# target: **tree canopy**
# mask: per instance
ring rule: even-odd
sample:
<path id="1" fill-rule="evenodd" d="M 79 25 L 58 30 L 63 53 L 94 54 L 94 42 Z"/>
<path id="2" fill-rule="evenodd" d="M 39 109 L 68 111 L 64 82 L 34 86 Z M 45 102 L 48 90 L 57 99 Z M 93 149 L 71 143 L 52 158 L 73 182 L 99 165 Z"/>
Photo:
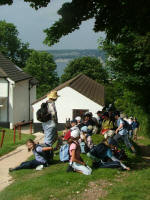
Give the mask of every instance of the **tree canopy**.
<path id="1" fill-rule="evenodd" d="M 106 83 L 108 78 L 108 76 L 107 71 L 103 68 L 101 63 L 100 60 L 94 57 L 83 57 L 81 58 L 77 58 L 71 61 L 67 66 L 64 71 L 64 73 L 61 77 L 61 82 L 64 82 L 74 77 L 80 73 L 82 73 L 88 76 L 94 80 L 95 80 L 100 83 Z"/>
<path id="2" fill-rule="evenodd" d="M 110 69 L 114 72 L 116 80 L 119 82 L 121 82 L 124 87 L 131 91 L 136 92 L 137 96 L 140 96 L 139 101 L 140 99 L 140 104 L 149 109 L 150 112 L 150 107 L 148 108 L 149 103 L 148 103 L 150 96 L 148 92 L 146 92 L 150 90 L 150 37 L 150 33 L 148 33 L 144 36 L 139 35 L 129 31 L 124 31 L 126 32 L 122 32 L 122 36 L 119 42 L 116 44 L 107 40 L 104 41 L 104 48 L 108 53 L 108 54 L 113 59 L 109 59 L 107 64 L 109 65 Z"/>
<path id="3" fill-rule="evenodd" d="M 27 61 L 26 66 L 24 69 L 26 72 L 30 74 L 34 77 L 39 81 L 39 85 L 37 87 L 37 97 L 41 97 L 54 88 L 58 85 L 59 81 L 56 71 L 56 65 L 53 59 L 53 56 L 50 54 L 46 52 L 32 51 L 31 55 L 30 56 Z"/>
<path id="4" fill-rule="evenodd" d="M 150 1 L 148 0 L 143 1 L 139 0 L 113 0 L 115 1 L 109 0 L 98 0 L 100 1 L 94 0 L 73 0 L 70 2 L 63 4 L 62 8 L 59 9 L 58 13 L 60 16 L 59 20 L 51 27 L 46 29 L 45 32 L 47 35 L 45 41 L 46 44 L 51 45 L 59 41 L 60 38 L 70 33 L 79 28 L 82 22 L 92 18 L 96 19 L 95 20 L 94 31 L 96 32 L 101 31 L 105 31 L 107 38 L 112 41 L 117 41 L 120 36 L 121 31 L 125 26 L 129 30 L 136 32 L 143 35 L 150 30 L 150 26 L 149 25 L 150 21 L 150 17 L 149 13 L 150 9 Z M 36 9 L 42 7 L 46 7 L 50 2 L 50 0 L 23 0 L 26 2 L 30 2 L 30 6 Z M 12 4 L 14 0 L 1 0 L 0 5 L 8 4 Z"/>
<path id="5" fill-rule="evenodd" d="M 22 68 L 23 67 L 25 66 L 25 63 L 30 54 L 29 45 L 28 43 L 24 43 L 18 38 L 18 34 L 19 34 L 17 30 L 15 25 L 11 23 L 7 23 L 6 21 L 0 21 L 0 52 L 1 52 L 10 59 L 18 66 Z"/>
<path id="6" fill-rule="evenodd" d="M 120 109 L 124 110 L 126 113 L 133 114 L 140 118 L 141 125 L 143 122 L 143 127 L 147 127 L 147 132 L 149 135 L 149 130 L 150 106 L 149 102 L 150 96 L 149 90 L 150 90 L 150 41 L 150 1 L 148 0 L 143 1 L 139 0 L 76 0 L 72 0 L 62 5 L 58 12 L 60 16 L 59 20 L 55 22 L 52 26 L 44 30 L 46 36 L 44 43 L 50 46 L 58 42 L 62 36 L 64 36 L 74 31 L 79 28 L 82 22 L 90 19 L 94 19 L 95 23 L 93 28 L 95 32 L 104 31 L 106 35 L 106 39 L 103 43 L 104 50 L 108 52 L 109 58 L 107 64 L 107 68 L 109 68 L 109 72 L 113 73 L 113 79 L 106 89 L 109 93 L 107 100 L 110 101 L 111 99 L 116 102 L 116 106 Z M 88 65 L 88 70 L 84 67 L 78 67 L 77 63 L 83 65 L 79 62 L 75 61 L 75 63 L 71 62 L 67 67 L 64 74 L 61 78 L 61 82 L 67 80 L 78 74 L 77 69 L 81 72 L 83 72 L 92 78 L 96 76 L 97 81 L 102 79 L 97 77 L 98 73 L 96 72 Z M 36 9 L 47 6 L 50 2 L 50 0 L 23 0 L 26 2 L 30 2 L 30 6 Z M 1 0 L 0 5 L 8 4 L 12 4 L 14 0 Z"/>

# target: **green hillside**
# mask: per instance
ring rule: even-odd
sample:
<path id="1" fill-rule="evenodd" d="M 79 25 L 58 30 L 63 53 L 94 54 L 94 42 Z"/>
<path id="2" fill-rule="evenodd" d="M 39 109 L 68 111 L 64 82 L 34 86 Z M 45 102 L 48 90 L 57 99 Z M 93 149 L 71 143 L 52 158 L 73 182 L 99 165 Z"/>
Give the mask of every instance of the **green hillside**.
<path id="1" fill-rule="evenodd" d="M 54 57 L 54 59 L 73 59 L 79 57 L 87 56 L 100 57 L 104 60 L 105 60 L 105 53 L 106 52 L 95 49 L 87 49 L 83 50 L 79 49 L 69 49 L 67 50 L 47 50 L 47 52 L 51 53 Z"/>

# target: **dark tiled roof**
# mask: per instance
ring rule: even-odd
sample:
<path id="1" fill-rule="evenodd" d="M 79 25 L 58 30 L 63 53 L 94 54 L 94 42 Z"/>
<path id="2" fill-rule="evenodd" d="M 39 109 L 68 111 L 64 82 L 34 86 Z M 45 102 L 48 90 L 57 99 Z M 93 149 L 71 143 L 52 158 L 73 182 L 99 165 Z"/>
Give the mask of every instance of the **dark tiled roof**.
<path id="1" fill-rule="evenodd" d="M 31 78 L 32 78 L 32 76 L 27 74 L 27 73 L 24 72 L 11 61 L 8 58 L 4 57 L 2 53 L 0 53 L 0 67 L 3 71 L 4 73 L 5 71 L 6 76 L 10 78 L 11 79 L 16 82 Z"/>
<path id="2" fill-rule="evenodd" d="M 7 76 L 7 74 L 2 70 L 4 69 L 0 68 L 0 78 L 6 78 Z"/>
<path id="3" fill-rule="evenodd" d="M 104 106 L 105 102 L 104 101 L 104 86 L 103 86 L 90 78 L 87 76 L 83 74 L 80 74 L 75 77 L 71 79 L 60 85 L 54 89 L 52 89 L 57 91 L 68 86 L 72 88 L 88 98 L 97 103 L 103 106 Z M 46 95 L 42 97 L 35 102 L 33 104 L 45 98 L 46 96 Z"/>

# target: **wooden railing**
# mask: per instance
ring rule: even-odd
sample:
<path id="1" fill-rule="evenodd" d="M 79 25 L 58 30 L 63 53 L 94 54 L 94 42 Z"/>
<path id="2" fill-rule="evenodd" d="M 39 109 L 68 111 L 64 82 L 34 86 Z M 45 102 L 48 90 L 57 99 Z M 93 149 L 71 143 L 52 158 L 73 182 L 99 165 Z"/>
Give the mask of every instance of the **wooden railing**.
<path id="1" fill-rule="evenodd" d="M 5 130 L 3 129 L 1 130 L 0 131 L 1 133 L 2 131 L 2 134 L 0 144 L 0 148 L 2 148 L 5 135 Z"/>
<path id="2" fill-rule="evenodd" d="M 26 122 L 19 122 L 15 124 L 14 125 L 14 135 L 13 140 L 15 144 L 16 136 L 16 130 L 18 129 L 19 140 L 20 139 L 21 141 L 21 127 L 26 125 L 30 125 L 30 134 L 32 134 L 32 127 L 33 121 L 30 121 Z"/>

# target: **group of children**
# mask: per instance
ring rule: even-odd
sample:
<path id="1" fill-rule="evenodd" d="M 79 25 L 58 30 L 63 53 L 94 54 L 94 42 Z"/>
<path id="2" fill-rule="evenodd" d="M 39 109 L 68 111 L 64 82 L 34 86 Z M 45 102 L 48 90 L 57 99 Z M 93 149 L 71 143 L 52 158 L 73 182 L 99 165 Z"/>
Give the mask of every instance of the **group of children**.
<path id="1" fill-rule="evenodd" d="M 127 147 L 134 153 L 136 153 L 134 146 L 132 145 L 131 138 L 132 134 L 130 134 L 131 129 L 129 129 L 130 125 L 126 120 L 120 117 L 120 111 L 111 112 L 107 112 L 97 111 L 97 118 L 93 117 L 91 112 L 85 113 L 83 117 L 78 116 L 71 121 L 66 122 L 65 130 L 63 131 L 62 135 L 57 138 L 57 143 L 55 148 L 47 145 L 43 146 L 37 144 L 31 139 L 27 141 L 27 146 L 29 151 L 33 151 L 35 158 L 34 160 L 21 163 L 19 167 L 9 169 L 10 172 L 15 170 L 31 168 L 39 168 L 39 166 L 48 166 L 53 158 L 53 152 L 60 150 L 60 151 L 64 157 L 66 151 L 68 155 L 66 160 L 61 161 L 69 161 L 69 166 L 67 171 L 73 171 L 88 175 L 92 174 L 92 168 L 114 168 L 121 168 L 125 170 L 130 170 L 130 168 L 125 165 L 120 161 L 125 157 L 125 152 L 119 150 L 119 144 L 121 139 Z M 103 140 L 99 144 L 95 145 L 92 140 L 92 134 L 100 134 L 104 136 Z M 93 163 L 92 167 L 87 166 L 81 157 L 81 153 L 85 153 L 89 157 L 92 159 Z M 136 119 L 132 122 L 133 132 L 136 135 L 133 137 L 137 139 L 137 130 L 139 125 Z"/>

